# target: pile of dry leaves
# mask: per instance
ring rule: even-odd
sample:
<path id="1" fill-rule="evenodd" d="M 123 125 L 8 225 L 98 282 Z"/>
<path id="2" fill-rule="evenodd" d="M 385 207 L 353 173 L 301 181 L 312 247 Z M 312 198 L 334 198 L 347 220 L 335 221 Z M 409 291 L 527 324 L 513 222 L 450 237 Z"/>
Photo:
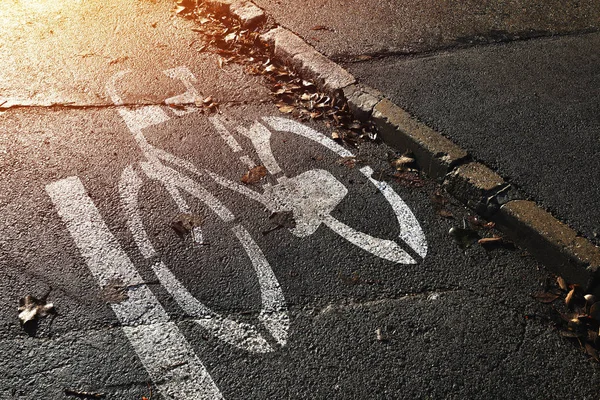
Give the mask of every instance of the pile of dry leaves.
<path id="1" fill-rule="evenodd" d="M 238 20 L 219 10 L 208 7 L 205 2 L 190 0 L 178 0 L 174 12 L 198 22 L 193 30 L 201 36 L 203 45 L 197 50 L 202 52 L 207 51 L 218 55 L 218 64 L 221 69 L 229 63 L 244 65 L 247 73 L 262 76 L 266 84 L 270 89 L 276 105 L 280 112 L 290 115 L 300 120 L 322 119 L 333 129 L 332 138 L 339 141 L 354 145 L 364 139 L 376 139 L 375 129 L 370 125 L 354 119 L 346 103 L 342 98 L 324 93 L 312 82 L 301 78 L 289 67 L 273 58 L 272 49 L 261 42 L 259 37 L 261 33 L 261 28 L 250 29 L 244 28 Z"/>
<path id="2" fill-rule="evenodd" d="M 545 291 L 535 294 L 534 298 L 543 303 L 551 304 L 558 317 L 554 322 L 555 327 L 559 332 L 563 336 L 577 341 L 582 349 L 595 361 L 600 362 L 599 352 L 600 346 L 600 303 L 593 294 L 585 294 L 581 286 L 574 284 L 569 284 L 560 276 L 556 278 L 556 284 L 551 287 L 547 287 Z"/>

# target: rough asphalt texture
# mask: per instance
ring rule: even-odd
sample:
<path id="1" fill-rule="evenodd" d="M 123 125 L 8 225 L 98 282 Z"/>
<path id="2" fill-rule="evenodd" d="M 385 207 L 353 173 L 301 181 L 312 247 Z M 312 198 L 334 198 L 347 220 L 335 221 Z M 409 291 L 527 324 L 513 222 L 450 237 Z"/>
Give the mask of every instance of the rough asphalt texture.
<path id="1" fill-rule="evenodd" d="M 393 180 L 389 182 L 417 216 L 429 244 L 428 256 L 415 265 L 395 265 L 364 252 L 323 227 L 307 238 L 299 238 L 284 229 L 262 234 L 270 225 L 265 207 L 201 177 L 201 183 L 227 205 L 254 238 L 273 267 L 290 309 L 291 329 L 287 345 L 267 355 L 249 354 L 219 341 L 193 323 L 158 282 L 150 266 L 132 242 L 117 189 L 120 175 L 126 166 L 141 160 L 141 153 L 115 107 L 111 106 L 103 88 L 112 74 L 124 69 L 133 69 L 120 86 L 126 104 L 156 102 L 185 91 L 182 84 L 164 77 L 163 70 L 186 64 L 198 78 L 195 85 L 203 96 L 213 95 L 223 103 L 219 111 L 235 123 L 229 128 L 252 159 L 259 160 L 249 141 L 234 131 L 235 124 L 247 125 L 266 115 L 279 115 L 260 79 L 247 76 L 235 64 L 219 68 L 215 54 L 198 53 L 193 46 L 199 39 L 188 22 L 168 17 L 172 1 L 149 3 L 118 1 L 67 3 L 47 16 L 47 21 L 64 21 L 61 29 L 52 33 L 67 38 L 96 36 L 97 46 L 111 54 L 127 54 L 127 59 L 68 64 L 60 55 L 36 72 L 35 84 L 25 87 L 12 80 L 29 72 L 28 56 L 21 46 L 4 44 L 3 51 L 11 54 L 12 69 L 3 72 L 6 97 L 15 103 L 39 105 L 9 108 L 0 117 L 0 324 L 0 399 L 64 399 L 64 388 L 106 394 L 106 398 L 139 400 L 149 394 L 150 380 L 46 192 L 45 185 L 70 176 L 78 176 L 107 225 L 165 309 L 169 312 L 227 399 L 284 398 L 476 398 L 596 398 L 600 380 L 600 370 L 572 343 L 558 335 L 546 318 L 550 309 L 531 298 L 548 276 L 530 257 L 517 250 L 501 249 L 486 251 L 476 245 L 463 252 L 446 232 L 461 224 L 466 210 L 450 204 L 455 220 L 440 217 L 430 199 L 436 183 L 428 182 L 421 188 L 407 187 Z M 232 232 L 201 204 L 190 201 L 193 211 L 205 217 L 208 246 L 196 247 L 178 238 L 169 226 L 177 211 L 171 198 L 157 182 L 144 179 L 142 210 L 151 238 L 172 271 L 196 297 L 214 309 L 248 322 L 256 322 L 260 302 L 255 274 Z M 349 225 L 382 238 L 396 238 L 399 232 L 388 204 L 360 172 L 339 163 L 339 157 L 322 147 L 292 134 L 280 133 L 271 138 L 274 153 L 288 177 L 313 169 L 329 170 L 350 191 L 333 215 Z M 178 118 L 166 107 L 173 119 L 144 131 L 151 144 L 235 181 L 248 170 L 224 144 L 205 114 L 195 113 Z M 57 307 L 58 317 L 42 321 L 34 337 L 25 334 L 16 319 L 18 299 L 27 294 L 40 296 L 52 288 L 49 298 Z M 356 153 L 377 171 L 389 169 L 386 146 L 366 144 Z M 149 37 L 141 35 L 122 52 L 113 33 L 120 27 L 130 32 L 154 32 Z M 40 51 L 56 44 L 55 54 L 70 52 L 74 40 L 39 42 Z M 308 123 L 328 136 L 332 130 L 323 123 Z M 73 102 L 91 108 L 43 105 Z M 107 34 L 97 34 L 96 18 Z M 154 31 L 148 20 L 163 28 Z M 154 388 L 152 400 L 161 398 Z"/>
<path id="2" fill-rule="evenodd" d="M 297 11 L 293 3 L 258 0 L 260 4 L 283 25 L 297 33 L 323 53 L 341 62 L 361 82 L 381 90 L 388 98 L 449 138 L 518 187 L 526 198 L 532 199 L 596 244 L 600 243 L 600 213 L 597 206 L 600 190 L 594 179 L 600 174 L 597 156 L 600 152 L 600 58 L 597 51 L 600 35 L 574 33 L 600 28 L 600 3 L 593 1 L 576 3 L 542 2 L 494 5 L 483 2 L 463 8 L 425 3 L 404 7 L 393 2 L 363 3 L 348 6 L 347 2 L 331 1 L 321 7 L 304 7 Z M 462 46 L 549 35 L 558 37 L 487 46 L 478 46 L 462 50 Z M 376 59 L 364 60 L 364 55 L 378 55 Z M 421 53 L 410 58 L 406 53 Z"/>

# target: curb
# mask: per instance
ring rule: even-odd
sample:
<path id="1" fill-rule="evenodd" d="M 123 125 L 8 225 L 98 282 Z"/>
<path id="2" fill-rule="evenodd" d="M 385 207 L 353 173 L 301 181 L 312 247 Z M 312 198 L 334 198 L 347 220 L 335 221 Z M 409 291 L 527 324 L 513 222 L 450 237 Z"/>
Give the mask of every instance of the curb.
<path id="1" fill-rule="evenodd" d="M 349 72 L 323 55 L 290 30 L 279 26 L 261 35 L 260 40 L 272 50 L 275 58 L 291 67 L 303 77 L 313 80 L 320 89 L 330 94 L 343 96 L 356 119 L 373 123 L 383 141 L 398 150 L 411 152 L 422 171 L 432 178 L 442 181 L 445 190 L 473 211 L 496 223 L 496 227 L 520 247 L 526 250 L 547 267 L 570 282 L 582 286 L 586 292 L 600 295 L 600 249 L 585 238 L 577 235 L 575 230 L 561 222 L 534 202 L 524 200 L 518 191 L 492 170 L 480 163 L 472 161 L 468 153 L 441 134 L 422 123 L 381 94 L 378 90 L 359 84 Z M 250 26 L 245 15 L 252 14 L 254 23 L 267 20 L 263 10 L 247 0 L 206 0 L 212 4 L 218 4 L 224 10 L 237 17 L 244 26 Z M 246 14 L 240 13 L 241 9 L 248 10 Z"/>

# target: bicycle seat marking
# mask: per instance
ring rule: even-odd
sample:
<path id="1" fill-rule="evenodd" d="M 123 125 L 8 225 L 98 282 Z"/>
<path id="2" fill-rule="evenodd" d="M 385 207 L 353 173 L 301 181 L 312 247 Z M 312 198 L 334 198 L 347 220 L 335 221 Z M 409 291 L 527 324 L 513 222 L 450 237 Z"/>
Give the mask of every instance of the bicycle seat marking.
<path id="1" fill-rule="evenodd" d="M 287 229 L 298 238 L 307 238 L 323 226 L 336 233 L 350 243 L 375 256 L 396 264 L 413 264 L 418 262 L 394 240 L 378 238 L 357 230 L 336 219 L 332 213 L 348 194 L 348 189 L 331 172 L 314 168 L 294 176 L 286 176 L 271 149 L 272 132 L 294 134 L 319 144 L 341 157 L 351 157 L 352 153 L 324 135 L 296 121 L 278 117 L 265 117 L 260 121 L 254 121 L 250 127 L 237 126 L 238 133 L 249 139 L 262 164 L 275 179 L 276 184 L 264 184 L 261 192 L 217 174 L 151 145 L 144 135 L 144 129 L 169 121 L 168 109 L 179 117 L 198 111 L 192 104 L 200 97 L 193 84 L 197 79 L 185 66 L 164 71 L 167 76 L 182 81 L 187 92 L 165 100 L 166 107 L 154 105 L 135 108 L 124 107 L 117 90 L 117 83 L 128 71 L 119 72 L 107 83 L 107 90 L 124 121 L 140 148 L 145 159 L 127 166 L 120 175 L 119 192 L 127 226 L 141 255 L 149 261 L 158 280 L 183 311 L 199 326 L 227 344 L 252 353 L 267 353 L 287 344 L 290 323 L 285 297 L 269 261 L 251 235 L 224 204 L 200 183 L 200 178 L 209 178 L 217 184 L 263 205 L 272 212 L 291 212 L 296 225 Z M 47 185 L 46 189 L 98 284 L 103 288 L 116 279 L 126 284 L 128 297 L 125 301 L 111 305 L 128 338 L 154 383 L 166 398 L 185 399 L 192 398 L 221 399 L 222 394 L 187 340 L 142 279 L 131 261 L 108 228 L 78 177 L 71 177 Z M 203 204 L 230 228 L 253 268 L 260 289 L 261 307 L 255 324 L 237 321 L 232 317 L 218 313 L 194 297 L 169 269 L 158 253 L 146 229 L 140 212 L 139 198 L 145 179 L 160 184 L 173 200 L 180 213 L 191 213 L 187 199 L 191 197 Z M 410 209 L 390 186 L 372 178 L 373 170 L 368 166 L 359 170 L 382 194 L 393 210 L 400 229 L 399 239 L 422 259 L 427 255 L 427 242 L 418 222 Z M 208 119 L 230 150 L 250 169 L 257 164 L 244 151 L 226 126 L 229 122 L 215 114 Z M 191 238 L 201 245 L 207 233 L 199 226 L 194 226 Z M 169 365 L 182 365 L 176 368 L 165 368 Z"/>

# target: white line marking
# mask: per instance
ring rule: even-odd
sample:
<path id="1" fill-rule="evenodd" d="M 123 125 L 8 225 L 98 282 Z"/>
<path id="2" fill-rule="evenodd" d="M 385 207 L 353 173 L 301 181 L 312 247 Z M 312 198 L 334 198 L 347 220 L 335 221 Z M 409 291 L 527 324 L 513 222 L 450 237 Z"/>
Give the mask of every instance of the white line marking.
<path id="1" fill-rule="evenodd" d="M 192 348 L 178 328 L 169 318 L 165 310 L 144 282 L 123 250 L 102 219 L 98 210 L 88 196 L 80 180 L 76 177 L 71 177 L 47 185 L 46 190 L 85 260 L 91 273 L 102 289 L 114 279 L 121 280 L 127 287 L 128 299 L 118 304 L 111 304 L 116 315 L 123 326 L 123 330 L 153 381 L 165 398 L 184 399 L 196 398 L 203 399 L 223 399 L 222 395 L 202 363 L 195 354 Z"/>
<path id="2" fill-rule="evenodd" d="M 354 155 L 349 151 L 331 139 L 316 131 L 296 121 L 280 117 L 263 117 L 262 119 L 275 130 L 293 133 L 305 137 L 318 143 L 336 153 L 342 157 L 351 157 Z"/>
<path id="3" fill-rule="evenodd" d="M 227 145 L 231 148 L 233 152 L 239 152 L 243 150 L 240 145 L 223 124 L 223 118 L 217 115 L 209 117 L 209 119 L 215 127 L 217 131 L 223 139 Z"/>
<path id="4" fill-rule="evenodd" d="M 250 169 L 254 168 L 256 165 L 254 161 L 247 155 L 244 155 L 239 158 L 249 169 Z"/>
<path id="5" fill-rule="evenodd" d="M 239 225 L 235 225 L 232 229 L 245 249 L 254 267 L 259 283 L 261 290 L 262 309 L 259 318 L 281 346 L 286 345 L 289 328 L 289 319 L 285 300 L 282 291 L 274 274 L 264 255 L 258 246 L 243 226 Z"/>
<path id="6" fill-rule="evenodd" d="M 399 235 L 414 251 L 424 258 L 427 253 L 427 244 L 425 236 L 416 218 L 410 209 L 395 191 L 384 182 L 375 181 L 372 177 L 373 170 L 369 166 L 359 169 L 381 192 L 392 207 L 399 223 L 401 231 Z M 314 130 L 298 122 L 280 117 L 263 117 L 263 120 L 274 129 L 280 131 L 293 133 L 307 138 L 321 144 L 336 153 L 342 157 L 351 157 L 353 154 L 329 138 Z M 334 223 L 334 226 L 342 227 Z M 353 235 L 354 239 L 358 237 Z"/>
<path id="7" fill-rule="evenodd" d="M 249 129 L 247 129 L 241 126 L 237 128 L 239 132 L 250 139 L 255 149 L 263 164 L 272 175 L 282 172 L 272 152 L 270 142 L 271 132 L 263 125 L 256 121 Z"/>
<path id="8" fill-rule="evenodd" d="M 406 242 L 422 258 L 426 257 L 428 249 L 426 238 L 422 230 L 418 221 L 413 213 L 408 206 L 392 188 L 384 182 L 378 181 L 372 178 L 373 171 L 371 167 L 366 166 L 360 169 L 360 170 L 382 193 L 392 207 L 396 215 L 400 228 L 400 238 Z"/>
<path id="9" fill-rule="evenodd" d="M 124 210 L 127 216 L 127 221 L 128 227 L 133 236 L 135 242 L 142 255 L 146 258 L 151 258 L 157 254 L 148 237 L 139 213 L 138 200 L 138 193 L 142 185 L 142 181 L 131 165 L 128 165 L 124 170 L 121 176 L 119 184 L 119 191 Z"/>
<path id="10" fill-rule="evenodd" d="M 240 323 L 231 319 L 222 316 L 214 312 L 196 299 L 162 262 L 158 262 L 153 265 L 153 269 L 160 282 L 171 295 L 187 315 L 198 319 L 194 321 L 223 341 L 244 350 L 260 353 L 272 352 L 273 348 L 268 343 L 254 327 L 245 323 Z"/>
<path id="11" fill-rule="evenodd" d="M 181 66 L 163 71 L 164 74 L 173 79 L 181 80 L 186 88 L 186 93 L 171 97 L 165 100 L 165 104 L 177 106 L 185 105 L 185 110 L 172 108 L 173 113 L 179 116 L 182 116 L 196 111 L 195 102 L 201 98 L 201 97 L 197 90 L 192 83 L 197 83 L 197 80 L 193 73 L 185 66 Z"/>
<path id="12" fill-rule="evenodd" d="M 225 222 L 230 222 L 234 220 L 234 216 L 220 201 L 197 182 L 168 167 L 161 164 L 144 162 L 139 164 L 149 178 L 161 181 L 167 189 L 171 188 L 182 189 L 203 202 Z"/>

